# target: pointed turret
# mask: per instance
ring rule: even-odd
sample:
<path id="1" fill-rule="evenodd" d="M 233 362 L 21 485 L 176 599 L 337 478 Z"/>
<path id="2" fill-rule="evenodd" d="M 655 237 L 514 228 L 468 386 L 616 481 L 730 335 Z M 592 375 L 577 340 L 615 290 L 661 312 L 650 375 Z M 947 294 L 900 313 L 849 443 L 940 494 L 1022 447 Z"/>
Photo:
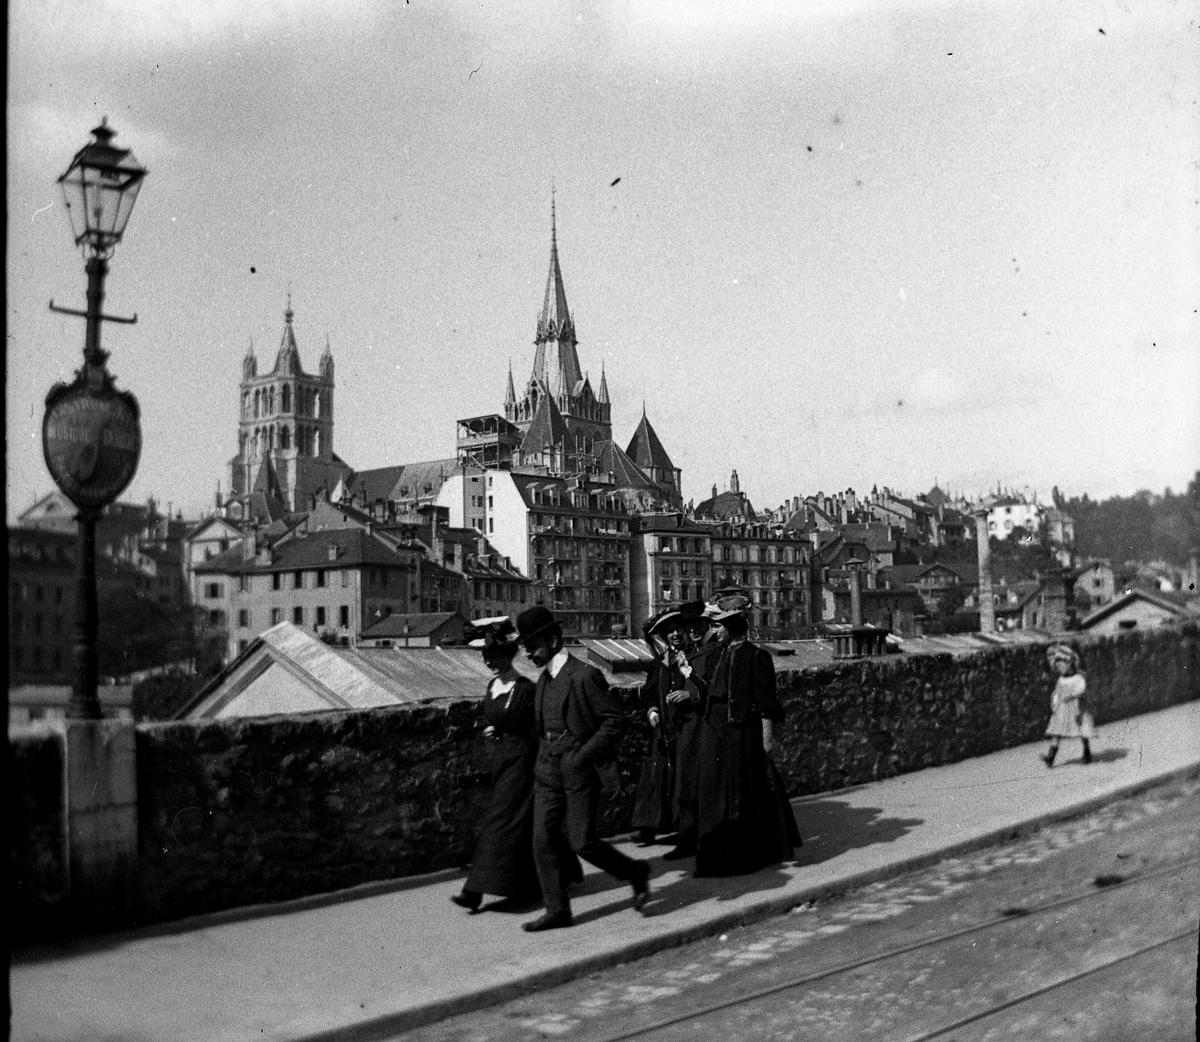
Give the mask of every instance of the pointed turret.
<path id="1" fill-rule="evenodd" d="M 628 456 L 643 470 L 653 475 L 656 470 L 666 472 L 675 470 L 674 465 L 649 421 L 644 410 L 643 415 L 626 451 Z"/>
<path id="2" fill-rule="evenodd" d="M 334 373 L 334 363 L 328 334 L 327 333 L 325 348 L 319 361 L 319 374 L 324 379 L 332 381 Z"/>
<path id="3" fill-rule="evenodd" d="M 643 415 L 627 449 L 627 455 L 640 469 L 647 474 L 664 493 L 673 506 L 681 507 L 681 471 L 674 465 L 649 421 L 643 404 Z"/>
<path id="4" fill-rule="evenodd" d="M 257 364 L 256 357 L 254 352 L 253 339 L 251 338 L 248 345 L 247 350 L 243 358 L 243 380 L 254 378 L 257 374 Z"/>
<path id="5" fill-rule="evenodd" d="M 516 400 L 511 361 L 510 361 L 508 374 L 507 387 L 504 403 L 506 408 L 515 404 Z"/>
<path id="6" fill-rule="evenodd" d="M 597 397 L 598 402 L 606 405 L 611 404 L 607 385 L 605 368 L 602 361 L 602 375 L 599 389 Z"/>
<path id="7" fill-rule="evenodd" d="M 274 374 L 282 374 L 303 375 L 303 370 L 300 363 L 298 348 L 292 323 L 294 315 L 291 304 L 291 298 L 289 293 L 287 307 L 284 314 L 285 320 L 285 327 L 273 371 Z"/>

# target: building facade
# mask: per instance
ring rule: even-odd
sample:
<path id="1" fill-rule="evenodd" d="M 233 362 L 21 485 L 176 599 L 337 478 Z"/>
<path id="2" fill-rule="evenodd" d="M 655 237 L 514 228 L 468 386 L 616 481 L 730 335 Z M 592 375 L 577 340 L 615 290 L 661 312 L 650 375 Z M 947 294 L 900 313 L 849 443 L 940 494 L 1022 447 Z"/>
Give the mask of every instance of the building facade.
<path id="1" fill-rule="evenodd" d="M 225 553 L 194 566 L 194 602 L 206 612 L 211 626 L 226 629 L 227 661 L 246 649 L 256 636 L 285 620 L 329 642 L 353 644 L 360 632 L 389 615 L 431 610 L 459 610 L 464 595 L 438 597 L 443 577 L 437 574 L 432 581 L 434 596 L 428 596 L 424 553 L 364 528 L 348 527 L 292 535 L 272 543 L 251 533 Z M 427 603 L 453 600 L 455 604 L 426 608 Z"/>

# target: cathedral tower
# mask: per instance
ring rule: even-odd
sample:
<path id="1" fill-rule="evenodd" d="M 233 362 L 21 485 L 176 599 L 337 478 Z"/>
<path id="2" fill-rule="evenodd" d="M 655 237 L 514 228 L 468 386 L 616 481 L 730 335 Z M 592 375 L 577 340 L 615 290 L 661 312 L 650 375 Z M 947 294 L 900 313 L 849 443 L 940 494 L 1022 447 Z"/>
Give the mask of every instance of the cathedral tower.
<path id="1" fill-rule="evenodd" d="M 315 376 L 304 372 L 293 327 L 294 314 L 289 297 L 283 333 L 273 368 L 268 373 L 259 374 L 252 343 L 243 359 L 237 456 L 231 460 L 231 499 L 242 502 L 247 517 L 255 492 L 277 500 L 289 513 L 310 509 L 314 495 L 325 495 L 349 469 L 333 452 L 333 414 L 334 366 L 328 339 Z"/>

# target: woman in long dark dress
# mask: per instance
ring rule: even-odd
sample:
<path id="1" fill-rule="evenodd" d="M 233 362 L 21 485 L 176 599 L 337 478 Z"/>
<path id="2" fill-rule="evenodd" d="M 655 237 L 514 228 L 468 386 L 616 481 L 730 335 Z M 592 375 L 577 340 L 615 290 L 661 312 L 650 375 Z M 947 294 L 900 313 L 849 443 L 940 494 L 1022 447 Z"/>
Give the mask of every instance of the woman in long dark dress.
<path id="1" fill-rule="evenodd" d="M 784 718 L 784 709 L 777 696 L 774 668 L 769 653 L 746 640 L 747 621 L 737 607 L 721 611 L 712 620 L 719 629 L 722 646 L 709 673 L 698 756 L 698 843 L 695 875 L 716 876 L 750 873 L 771 864 L 791 859 L 800 839 L 790 803 L 765 746 L 771 744 L 771 726 Z"/>
<path id="2" fill-rule="evenodd" d="M 484 662 L 495 674 L 488 687 L 482 706 L 491 780 L 491 794 L 481 823 L 469 873 L 461 893 L 451 896 L 452 902 L 473 912 L 480 908 L 484 894 L 498 895 L 514 906 L 524 906 L 541 896 L 532 854 L 532 811 L 533 767 L 537 751 L 533 706 L 534 683 L 516 672 L 512 663 L 519 647 L 513 625 L 507 618 L 492 624 L 482 642 Z"/>

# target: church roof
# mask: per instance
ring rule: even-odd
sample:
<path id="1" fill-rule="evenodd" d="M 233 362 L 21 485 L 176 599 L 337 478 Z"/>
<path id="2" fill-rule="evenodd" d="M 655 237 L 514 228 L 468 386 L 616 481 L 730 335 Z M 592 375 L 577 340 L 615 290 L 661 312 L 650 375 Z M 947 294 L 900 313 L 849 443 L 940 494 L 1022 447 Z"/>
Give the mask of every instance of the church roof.
<path id="1" fill-rule="evenodd" d="M 556 446 L 567 441 L 572 437 L 560 411 L 550 395 L 543 387 L 534 416 L 521 444 L 521 452 L 530 454 L 541 452 L 545 446 Z"/>
<path id="2" fill-rule="evenodd" d="M 285 327 L 273 370 L 273 374 L 305 375 L 300 361 L 298 348 L 292 323 L 294 315 L 289 297 L 288 307 L 285 311 Z"/>
<path id="3" fill-rule="evenodd" d="M 626 451 L 629 457 L 643 470 L 654 468 L 673 471 L 675 467 L 644 412 Z"/>
<path id="4" fill-rule="evenodd" d="M 658 488 L 649 477 L 614 441 L 605 442 L 598 454 L 598 470 L 612 474 L 617 488 L 653 489 Z"/>

